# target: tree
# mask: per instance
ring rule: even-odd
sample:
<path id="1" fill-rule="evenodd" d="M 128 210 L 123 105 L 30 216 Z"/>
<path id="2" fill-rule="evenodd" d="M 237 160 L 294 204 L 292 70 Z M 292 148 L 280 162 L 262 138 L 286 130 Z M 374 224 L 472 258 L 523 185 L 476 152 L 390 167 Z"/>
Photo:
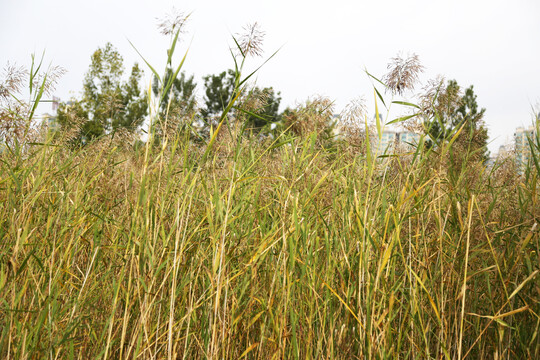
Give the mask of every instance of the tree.
<path id="1" fill-rule="evenodd" d="M 112 118 L 111 125 L 113 129 L 124 128 L 133 131 L 140 127 L 144 121 L 148 111 L 148 105 L 147 96 L 140 88 L 139 84 L 142 80 L 143 72 L 139 67 L 137 63 L 135 63 L 132 68 L 131 74 L 127 82 L 121 85 L 121 97 L 120 95 L 121 106 L 120 111 Z"/>
<path id="2" fill-rule="evenodd" d="M 477 97 L 474 93 L 472 84 L 470 87 L 465 90 L 465 93 L 461 99 L 461 105 L 457 110 L 456 119 L 458 124 L 465 124 L 463 132 L 466 137 L 463 138 L 470 143 L 471 149 L 478 152 L 478 157 L 483 161 L 487 161 L 489 154 L 487 147 L 488 133 L 483 119 L 486 109 L 483 108 L 478 111 Z"/>
<path id="3" fill-rule="evenodd" d="M 425 102 L 430 105 L 426 108 L 428 136 L 432 139 L 431 143 L 437 144 L 446 139 L 448 139 L 463 126 L 463 128 L 455 143 L 455 147 L 459 147 L 464 151 L 463 156 L 473 157 L 483 161 L 488 158 L 487 143 L 487 129 L 483 121 L 483 117 L 485 113 L 485 108 L 478 110 L 477 97 L 474 93 L 473 86 L 468 87 L 463 95 L 460 87 L 455 80 L 450 80 L 444 89 L 437 88 L 435 92 L 428 95 Z"/>
<path id="4" fill-rule="evenodd" d="M 258 132 L 270 124 L 279 122 L 281 119 L 279 112 L 279 106 L 281 101 L 280 92 L 276 93 L 272 87 L 262 88 L 255 87 L 248 91 L 240 106 L 244 111 L 244 118 L 247 123 L 247 127 Z"/>
<path id="5" fill-rule="evenodd" d="M 164 78 L 164 83 L 166 84 L 172 81 L 170 91 L 164 94 L 163 100 L 160 107 L 163 117 L 167 112 L 182 117 L 187 116 L 192 117 L 196 105 L 195 94 L 195 89 L 197 85 L 194 80 L 194 76 L 186 77 L 185 73 L 181 72 L 180 76 L 174 79 L 170 79 L 174 76 L 172 68 L 167 67 Z M 159 92 L 160 90 L 158 78 L 154 76 L 152 87 L 153 92 L 156 97 L 160 95 Z"/>
<path id="6" fill-rule="evenodd" d="M 128 82 L 122 82 L 123 68 L 123 58 L 110 42 L 102 48 L 98 48 L 91 57 L 91 63 L 84 79 L 83 86 L 83 95 L 81 100 L 73 100 L 68 104 L 62 104 L 58 111 L 58 120 L 62 127 L 69 129 L 75 127 L 79 128 L 78 140 L 97 138 L 107 132 L 122 128 L 132 131 L 136 130 L 142 124 L 147 113 L 147 96 L 140 88 L 139 83 L 142 78 L 143 72 L 137 64 L 133 65 Z"/>
<path id="7" fill-rule="evenodd" d="M 429 93 L 425 95 L 425 112 L 429 120 L 427 121 L 428 127 L 428 134 L 434 143 L 438 143 L 447 138 L 454 131 L 454 120 L 453 118 L 456 113 L 460 100 L 460 88 L 455 80 L 449 80 L 447 86 L 442 89 L 440 85 Z"/>
<path id="8" fill-rule="evenodd" d="M 232 69 L 227 71 L 224 71 L 218 75 L 208 75 L 203 77 L 205 89 L 205 108 L 201 109 L 201 114 L 207 122 L 212 117 L 221 114 L 231 99 L 234 90 L 235 78 L 235 73 Z"/>
<path id="9" fill-rule="evenodd" d="M 194 76 L 186 77 L 185 73 L 181 71 L 180 76 L 173 78 L 175 74 L 169 64 L 167 67 L 161 83 L 157 76 L 153 76 L 152 91 L 155 97 L 160 100 L 159 109 L 160 114 L 156 119 L 157 128 L 155 128 L 156 132 L 156 140 L 166 133 L 179 133 L 185 131 L 192 133 L 192 124 L 195 117 L 196 102 L 195 93 L 196 84 L 194 80 Z M 170 90 L 163 93 L 165 87 Z"/>

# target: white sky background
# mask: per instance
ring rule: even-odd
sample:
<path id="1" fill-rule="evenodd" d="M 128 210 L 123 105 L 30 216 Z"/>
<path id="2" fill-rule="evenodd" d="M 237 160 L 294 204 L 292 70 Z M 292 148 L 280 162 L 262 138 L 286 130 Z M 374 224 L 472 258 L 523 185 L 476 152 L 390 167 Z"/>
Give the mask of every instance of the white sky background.
<path id="1" fill-rule="evenodd" d="M 172 8 L 192 14 L 182 41 L 177 48 L 177 55 L 181 57 L 191 43 L 184 69 L 187 74 L 195 74 L 201 99 L 203 86 L 202 76 L 217 73 L 234 66 L 229 50 L 234 44 L 230 35 L 241 32 L 244 25 L 257 21 L 266 33 L 264 58 L 250 59 L 253 68 L 282 46 L 281 51 L 258 72 L 257 86 L 272 86 L 281 93 L 283 109 L 316 94 L 325 95 L 335 100 L 337 113 L 352 99 L 364 95 L 372 117 L 374 112 L 372 84 L 363 69 L 378 77 L 382 77 L 391 58 L 398 54 L 417 53 L 426 70 L 420 79 L 425 83 L 439 74 L 456 81 L 464 88 L 473 84 L 479 106 L 487 108 L 485 118 L 491 139 L 490 150 L 495 153 L 499 146 L 508 141 L 517 126 L 529 126 L 533 118 L 532 107 L 540 101 L 540 0 L 408 0 L 366 1 L 336 0 L 330 1 L 298 0 L 210 0 L 186 1 L 99 0 L 89 1 L 67 0 L 0 0 L 0 67 L 4 68 L 7 62 L 29 66 L 31 53 L 39 55 L 45 50 L 45 62 L 64 67 L 68 72 L 60 81 L 56 92 L 63 100 L 80 95 L 84 74 L 88 69 L 91 54 L 110 41 L 123 56 L 127 74 L 134 62 L 143 63 L 126 39 L 130 39 L 157 70 L 163 71 L 169 39 L 158 33 L 156 18 L 163 18 Z M 390 118 L 401 115 L 395 105 Z M 151 72 L 142 64 L 147 76 Z"/>

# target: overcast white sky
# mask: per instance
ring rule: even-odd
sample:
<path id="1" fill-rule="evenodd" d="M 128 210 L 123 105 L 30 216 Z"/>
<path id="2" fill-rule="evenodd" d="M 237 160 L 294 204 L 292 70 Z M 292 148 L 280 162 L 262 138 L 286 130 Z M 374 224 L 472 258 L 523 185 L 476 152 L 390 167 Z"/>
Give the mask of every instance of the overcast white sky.
<path id="1" fill-rule="evenodd" d="M 140 59 L 128 42 L 132 41 L 154 66 L 163 70 L 168 40 L 158 32 L 156 18 L 163 18 L 173 8 L 192 13 L 184 39 L 178 49 L 182 52 L 191 44 L 184 70 L 196 76 L 202 96 L 202 76 L 234 67 L 228 47 L 233 45 L 231 34 L 240 33 L 244 25 L 257 21 L 266 33 L 264 48 L 266 57 L 282 46 L 277 55 L 259 71 L 257 82 L 258 86 L 272 86 L 282 94 L 282 110 L 317 93 L 335 99 L 337 112 L 355 97 L 364 96 L 373 110 L 373 89 L 364 69 L 379 77 L 384 76 L 389 60 L 399 52 L 418 54 L 427 71 L 421 76 L 424 82 L 440 74 L 466 87 L 473 84 L 479 105 L 487 109 L 485 117 L 492 142 L 490 148 L 493 152 L 512 135 L 516 127 L 530 125 L 533 117 L 532 107 L 540 101 L 540 0 L 376 0 L 346 0 L 321 1 L 315 0 L 207 0 L 189 1 L 97 0 L 89 1 L 67 0 L 0 0 L 0 67 L 4 68 L 7 62 L 29 66 L 30 54 L 46 52 L 45 61 L 65 68 L 68 72 L 60 81 L 56 93 L 64 100 L 80 94 L 84 74 L 89 66 L 91 53 L 111 41 L 123 56 L 126 69 Z M 253 67 L 264 59 L 252 59 Z"/>

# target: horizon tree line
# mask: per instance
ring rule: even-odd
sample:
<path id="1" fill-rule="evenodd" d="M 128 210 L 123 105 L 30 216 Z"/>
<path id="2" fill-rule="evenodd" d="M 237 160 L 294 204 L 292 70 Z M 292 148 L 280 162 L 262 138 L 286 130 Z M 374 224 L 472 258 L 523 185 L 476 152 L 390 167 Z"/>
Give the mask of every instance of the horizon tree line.
<path id="1" fill-rule="evenodd" d="M 144 72 L 136 62 L 132 67 L 128 79 L 124 80 L 124 58 L 110 42 L 92 54 L 89 68 L 84 77 L 82 97 L 60 104 L 57 113 L 57 120 L 62 128 L 74 131 L 73 143 L 80 144 L 121 129 L 134 132 L 141 128 L 148 114 L 148 96 L 157 97 L 159 90 L 158 81 L 154 75 L 150 95 L 140 87 Z M 484 120 L 485 108 L 479 108 L 472 84 L 464 92 L 456 80 L 439 80 L 438 85 L 421 97 L 422 123 L 429 146 L 436 146 L 459 130 L 460 134 L 456 146 L 473 154 L 478 160 L 485 161 L 488 157 L 487 143 L 488 135 Z M 164 95 L 159 110 L 159 118 L 168 128 L 161 131 L 189 131 L 196 134 L 192 139 L 204 141 L 209 127 L 213 125 L 231 98 L 234 88 L 234 70 L 227 70 L 217 74 L 210 74 L 203 77 L 203 101 L 199 103 L 196 97 L 198 85 L 193 76 L 182 71 L 172 82 L 171 90 Z M 297 133 L 299 128 L 314 128 L 307 126 L 298 126 L 292 123 L 300 118 L 309 123 L 300 113 L 307 113 L 300 107 L 296 109 L 287 108 L 280 113 L 281 95 L 271 87 L 261 88 L 254 86 L 244 91 L 239 107 L 235 107 L 232 114 L 253 134 L 267 134 L 273 129 L 272 124 L 282 124 L 279 130 L 287 128 Z M 412 90 L 422 68 L 416 55 L 406 60 L 395 57 L 393 67 L 383 80 L 386 88 L 401 96 L 406 89 Z M 323 124 L 327 137 L 334 125 L 329 117 Z M 165 81 L 169 81 L 174 74 L 169 66 L 165 71 Z M 310 106 L 309 100 L 305 106 Z"/>

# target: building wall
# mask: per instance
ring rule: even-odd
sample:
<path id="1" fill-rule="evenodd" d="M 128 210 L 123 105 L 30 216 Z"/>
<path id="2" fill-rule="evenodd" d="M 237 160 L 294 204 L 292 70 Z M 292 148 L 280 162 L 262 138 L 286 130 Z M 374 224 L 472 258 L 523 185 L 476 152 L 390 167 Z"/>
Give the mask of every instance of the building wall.
<path id="1" fill-rule="evenodd" d="M 409 132 L 398 132 L 390 130 L 387 130 L 382 133 L 381 139 L 379 144 L 378 141 L 378 137 L 376 140 L 377 142 L 376 147 L 377 151 L 377 155 L 387 154 L 391 154 L 402 151 L 408 151 L 412 150 L 413 146 L 419 143 L 420 135 L 415 133 Z"/>
<path id="2" fill-rule="evenodd" d="M 532 139 L 535 135 L 535 127 L 530 127 L 526 129 L 520 127 L 516 129 L 514 136 L 516 159 L 517 167 L 523 169 L 531 159 L 531 152 L 528 139 Z"/>

